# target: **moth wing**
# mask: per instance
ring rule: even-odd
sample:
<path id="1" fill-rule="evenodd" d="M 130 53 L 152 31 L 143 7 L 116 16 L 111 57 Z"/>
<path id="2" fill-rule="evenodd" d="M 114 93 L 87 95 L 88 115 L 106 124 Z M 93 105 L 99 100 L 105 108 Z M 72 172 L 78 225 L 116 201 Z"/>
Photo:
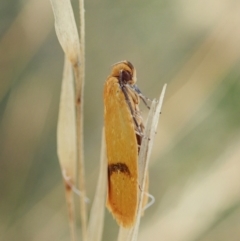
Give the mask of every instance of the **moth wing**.
<path id="1" fill-rule="evenodd" d="M 124 95 L 119 85 L 117 77 L 109 77 L 106 82 L 104 88 L 104 104 L 105 134 L 107 151 L 108 167 L 108 189 L 107 206 L 119 224 L 125 227 L 130 227 L 135 223 L 138 199 L 138 149 L 134 125 L 132 116 Z"/>

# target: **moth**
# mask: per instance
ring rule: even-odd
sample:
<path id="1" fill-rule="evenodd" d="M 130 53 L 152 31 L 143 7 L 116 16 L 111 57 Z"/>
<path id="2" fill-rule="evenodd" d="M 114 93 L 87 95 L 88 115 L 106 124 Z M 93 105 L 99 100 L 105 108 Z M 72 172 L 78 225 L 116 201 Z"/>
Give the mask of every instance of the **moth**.
<path id="1" fill-rule="evenodd" d="M 104 86 L 104 120 L 105 130 L 106 148 L 108 163 L 108 190 L 106 206 L 115 218 L 118 224 L 126 228 L 132 227 L 135 222 L 138 203 L 139 188 L 138 181 L 138 155 L 143 135 L 144 127 L 142 118 L 140 113 L 139 106 L 140 98 L 147 105 L 147 98 L 143 96 L 136 84 L 136 71 L 133 65 L 128 61 L 122 61 L 113 65 L 113 67 L 110 75 L 107 79 Z"/>

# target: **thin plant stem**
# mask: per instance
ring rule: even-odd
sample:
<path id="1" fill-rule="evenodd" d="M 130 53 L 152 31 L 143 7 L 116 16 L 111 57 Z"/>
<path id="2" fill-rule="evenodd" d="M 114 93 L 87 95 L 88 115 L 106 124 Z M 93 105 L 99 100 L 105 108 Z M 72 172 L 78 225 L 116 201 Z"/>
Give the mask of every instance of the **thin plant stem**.
<path id="1" fill-rule="evenodd" d="M 84 0 L 79 0 L 80 14 L 80 60 L 81 66 L 77 69 L 80 71 L 78 77 L 80 78 L 76 80 L 80 82 L 80 86 L 78 86 L 76 96 L 76 104 L 77 110 L 76 115 L 77 120 L 77 125 L 78 147 L 78 172 L 79 188 L 82 193 L 80 197 L 80 214 L 81 218 L 82 236 L 82 241 L 87 241 L 87 209 L 85 199 L 86 195 L 85 186 L 85 180 L 84 157 L 83 134 L 83 102 L 85 74 L 85 29 Z"/>
<path id="2" fill-rule="evenodd" d="M 79 0 L 80 14 L 80 46 L 81 50 L 80 54 L 81 60 L 81 79 L 84 80 L 85 80 L 85 13 L 84 4 L 84 0 Z"/>
<path id="3" fill-rule="evenodd" d="M 85 199 L 86 199 L 85 180 L 84 158 L 83 143 L 83 94 L 82 96 L 83 90 L 83 82 L 81 78 L 81 68 L 78 67 L 80 66 L 74 66 L 74 70 L 76 83 L 76 115 L 76 121 L 77 143 L 77 149 L 78 171 L 78 175 L 79 189 L 81 193 L 80 198 L 80 214 L 81 220 L 82 236 L 82 240 L 85 241 L 87 240 L 87 211 Z"/>
<path id="4" fill-rule="evenodd" d="M 69 219 L 69 224 L 70 228 L 71 238 L 72 241 L 76 241 L 75 228 L 76 223 L 75 222 L 74 209 L 75 211 L 74 204 L 73 193 L 72 189 L 66 181 L 67 180 L 64 180 L 65 186 L 65 192 L 67 203 Z"/>

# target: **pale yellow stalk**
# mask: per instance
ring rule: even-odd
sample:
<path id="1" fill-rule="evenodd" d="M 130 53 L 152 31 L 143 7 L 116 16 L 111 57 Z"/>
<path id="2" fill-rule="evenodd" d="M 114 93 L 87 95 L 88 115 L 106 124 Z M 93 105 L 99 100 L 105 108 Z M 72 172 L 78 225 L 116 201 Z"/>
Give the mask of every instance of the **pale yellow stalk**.
<path id="1" fill-rule="evenodd" d="M 152 101 L 151 109 L 150 109 L 145 129 L 144 133 L 144 137 L 142 142 L 140 151 L 139 156 L 139 176 L 138 181 L 140 190 L 145 190 L 145 187 L 144 187 L 147 176 L 148 165 L 156 131 L 163 101 L 164 96 L 166 88 L 166 83 L 164 86 L 158 102 L 155 100 Z M 137 212 L 137 216 L 135 225 L 131 228 L 127 229 L 120 227 L 119 231 L 118 240 L 119 241 L 137 241 L 138 233 L 142 212 L 142 208 L 143 196 L 145 195 L 143 191 L 141 191 L 139 195 L 138 208 Z"/>

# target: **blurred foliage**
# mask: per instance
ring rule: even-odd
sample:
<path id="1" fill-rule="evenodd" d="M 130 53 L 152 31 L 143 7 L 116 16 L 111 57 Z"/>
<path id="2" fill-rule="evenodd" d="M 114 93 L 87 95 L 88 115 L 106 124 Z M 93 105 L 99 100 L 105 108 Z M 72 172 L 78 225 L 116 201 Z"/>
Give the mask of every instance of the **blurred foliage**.
<path id="1" fill-rule="evenodd" d="M 102 95 L 103 85 L 113 63 L 126 59 L 131 61 L 137 69 L 138 85 L 144 94 L 151 98 L 158 97 L 164 83 L 168 83 L 168 87 L 150 166 L 150 193 L 155 196 L 156 202 L 146 213 L 142 221 L 140 240 L 181 240 L 208 241 L 239 240 L 240 211 L 239 206 L 240 196 L 235 187 L 240 186 L 239 163 L 232 161 L 239 157 L 240 105 L 240 34 L 239 30 L 240 18 L 240 2 L 235 0 L 193 1 L 188 0 L 156 1 L 129 1 L 91 0 L 85 2 L 86 14 L 86 70 L 84 127 L 87 193 L 89 198 L 93 198 L 98 174 L 101 142 L 101 131 L 103 124 L 103 106 Z M 68 220 L 61 174 L 56 153 L 56 130 L 63 63 L 63 54 L 55 35 L 53 17 L 50 2 L 33 0 L 11 1 L 0 1 L 0 188 L 0 241 L 7 241 L 69 240 Z M 209 207 L 203 201 L 195 199 L 188 208 L 193 212 L 184 209 L 183 215 L 171 222 L 170 213 L 178 213 L 185 198 L 190 200 L 198 191 L 201 183 L 207 183 L 201 195 L 214 205 Z M 114 240 L 117 235 L 117 227 L 110 214 L 106 213 L 106 221 L 103 240 Z M 229 171 L 228 175 L 219 171 L 223 165 L 229 165 L 222 170 Z M 78 19 L 78 4 L 74 2 L 74 10 Z M 166 228 L 166 234 L 162 230 L 167 224 L 166 220 L 170 220 L 170 227 Z M 210 178 L 217 180 L 211 189 Z M 144 117 L 148 111 L 142 106 Z M 211 190 L 220 190 L 216 196 Z M 234 169 L 239 177 L 234 179 Z"/>

